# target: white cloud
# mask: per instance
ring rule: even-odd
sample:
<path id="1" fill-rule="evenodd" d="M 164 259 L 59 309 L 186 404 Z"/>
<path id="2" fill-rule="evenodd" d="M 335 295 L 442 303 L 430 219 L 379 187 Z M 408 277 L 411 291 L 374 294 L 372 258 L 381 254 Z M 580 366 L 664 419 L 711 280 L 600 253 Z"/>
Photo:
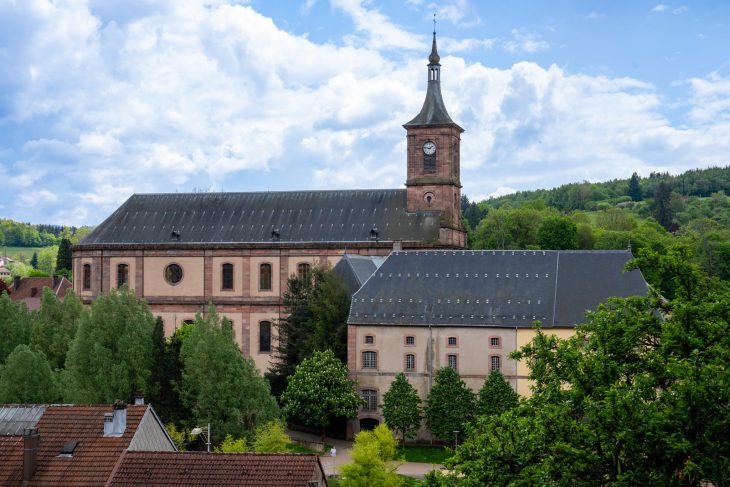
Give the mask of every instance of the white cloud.
<path id="1" fill-rule="evenodd" d="M 81 225 L 98 223 L 134 192 L 165 192 L 207 188 L 241 191 L 266 189 L 400 187 L 405 179 L 405 131 L 400 127 L 420 110 L 426 86 L 426 36 L 413 36 L 365 3 L 352 0 L 333 0 L 335 7 L 351 16 L 361 40 L 376 40 L 339 46 L 288 33 L 248 6 L 190 0 L 144 3 L 149 11 L 110 22 L 111 12 L 86 9 L 84 2 L 58 3 L 38 0 L 0 5 L 0 38 L 13 55 L 0 73 L 0 86 L 11 102 L 3 113 L 3 123 L 15 124 L 32 135 L 18 141 L 0 133 L 0 175 L 15 194 L 41 188 L 35 205 L 3 201 L 2 214 L 19 219 Z M 492 195 L 583 180 L 604 180 L 657 170 L 677 172 L 703 164 L 725 164 L 730 147 L 730 79 L 716 74 L 687 81 L 686 117 L 674 125 L 662 115 L 667 101 L 649 84 L 632 78 L 589 76 L 524 62 L 501 70 L 463 61 L 458 53 L 494 47 L 496 39 L 440 38 L 443 69 L 443 95 L 451 117 L 466 129 L 462 139 L 462 181 L 466 195 Z M 543 39 L 515 28 L 510 46 L 517 54 L 550 47 Z M 394 52 L 405 58 L 395 62 L 388 58 Z M 3 37 L 11 25 L 14 35 Z"/>
<path id="2" fill-rule="evenodd" d="M 524 29 L 518 29 L 516 28 L 511 31 L 512 38 L 502 43 L 506 51 L 513 53 L 532 53 L 549 48 L 550 44 L 546 41 L 542 40 L 538 34 L 528 32 Z"/>
<path id="3" fill-rule="evenodd" d="M 663 12 L 667 10 L 668 8 L 668 6 L 664 4 L 658 4 L 652 8 L 652 11 L 655 12 Z"/>

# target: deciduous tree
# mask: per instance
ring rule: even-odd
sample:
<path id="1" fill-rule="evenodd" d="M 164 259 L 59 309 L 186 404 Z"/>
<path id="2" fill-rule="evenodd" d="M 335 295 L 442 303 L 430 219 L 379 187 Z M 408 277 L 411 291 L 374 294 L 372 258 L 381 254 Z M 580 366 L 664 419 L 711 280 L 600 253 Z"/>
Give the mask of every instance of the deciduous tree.
<path id="1" fill-rule="evenodd" d="M 517 394 L 507 382 L 499 371 L 492 371 L 489 376 L 485 379 L 485 383 L 479 392 L 478 397 L 477 408 L 478 414 L 497 415 L 515 407 L 519 404 L 519 397 Z"/>
<path id="2" fill-rule="evenodd" d="M 380 424 L 372 431 L 361 431 L 356 436 L 351 455 L 353 463 L 341 466 L 342 479 L 340 482 L 343 487 L 365 487 L 376 486 L 394 487 L 402 485 L 402 480 L 395 472 L 398 466 L 392 463 L 396 450 L 396 443 L 390 430 L 385 424 Z"/>
<path id="3" fill-rule="evenodd" d="M 286 426 L 282 420 L 273 420 L 256 428 L 254 436 L 253 451 L 258 452 L 269 453 L 286 452 L 291 440 L 286 433 Z"/>
<path id="4" fill-rule="evenodd" d="M 27 309 L 23 302 L 13 302 L 7 293 L 0 293 L 0 338 L 0 364 L 4 363 L 11 352 L 20 344 L 28 344 L 33 321 L 32 315 Z"/>
<path id="5" fill-rule="evenodd" d="M 542 249 L 551 250 L 566 250 L 578 248 L 577 227 L 568 217 L 560 216 L 552 216 L 544 219 L 539 228 L 538 233 L 538 243 Z"/>
<path id="6" fill-rule="evenodd" d="M 407 437 L 412 437 L 416 435 L 420 427 L 422 418 L 421 401 L 416 390 L 410 383 L 404 373 L 398 373 L 392 383 L 389 389 L 383 396 L 383 415 L 386 423 L 396 432 L 401 434 L 404 443 Z"/>
<path id="7" fill-rule="evenodd" d="M 81 317 L 85 312 L 83 305 L 71 288 L 66 293 L 63 300 L 58 299 L 54 292 L 45 286 L 42 293 L 40 309 L 31 329 L 30 343 L 34 347 L 43 351 L 52 369 L 63 369 L 68 351 L 75 336 Z"/>
<path id="8" fill-rule="evenodd" d="M 324 440 L 326 428 L 332 419 L 339 417 L 351 418 L 356 416 L 358 408 L 364 403 L 355 390 L 355 383 L 347 378 L 348 368 L 334 354 L 330 349 L 322 352 L 317 352 L 297 366 L 293 375 L 289 377 L 287 387 L 282 395 L 281 399 L 286 417 L 290 420 L 308 426 L 321 428 L 322 440 Z"/>
<path id="9" fill-rule="evenodd" d="M 234 340 L 233 331 L 229 321 L 220 318 L 212 304 L 205 318 L 197 315 L 190 335 L 183 341 L 180 352 L 183 365 L 181 396 L 185 405 L 189 408 L 195 421 L 199 424 L 211 423 L 213 437 L 220 441 L 228 434 L 238 437 L 251 433 L 258 426 L 278 417 L 279 413 L 278 407 L 267 382 L 261 377 L 252 360 L 244 357 Z"/>
<path id="10" fill-rule="evenodd" d="M 54 403 L 60 399 L 59 391 L 55 378 L 43 353 L 33 351 L 26 345 L 20 344 L 8 357 L 5 366 L 0 369 L 0 403 Z"/>
<path id="11" fill-rule="evenodd" d="M 437 371 L 433 387 L 430 392 L 426 402 L 425 415 L 427 426 L 435 437 L 442 440 L 451 440 L 454 436 L 454 431 L 464 432 L 466 423 L 474 418 L 475 404 L 474 393 L 469 389 L 456 371 L 450 367 L 445 367 Z"/>
<path id="12" fill-rule="evenodd" d="M 82 314 L 78 330 L 69 350 L 64 373 L 65 399 L 70 402 L 81 403 L 111 403 L 118 399 L 130 401 L 138 389 L 147 390 L 152 354 L 152 342 L 151 337 L 155 321 L 145 302 L 138 299 L 132 290 L 112 290 L 109 295 L 100 295 L 92 303 L 90 311 Z"/>

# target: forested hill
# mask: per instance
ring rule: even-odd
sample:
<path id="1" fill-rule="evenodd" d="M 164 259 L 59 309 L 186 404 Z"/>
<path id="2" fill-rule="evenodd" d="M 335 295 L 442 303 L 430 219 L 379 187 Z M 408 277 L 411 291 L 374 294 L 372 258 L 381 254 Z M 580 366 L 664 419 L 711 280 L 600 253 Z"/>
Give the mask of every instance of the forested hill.
<path id="1" fill-rule="evenodd" d="M 520 192 L 479 202 L 470 202 L 466 197 L 462 197 L 462 212 L 469 235 L 469 244 L 471 248 L 508 249 L 619 249 L 631 246 L 635 251 L 645 245 L 660 251 L 678 243 L 688 244 L 694 257 L 709 274 L 730 280 L 730 196 L 730 166 L 693 170 L 674 176 L 664 173 L 653 173 L 643 179 L 635 173 L 629 178 L 600 183 L 572 183 L 551 189 Z"/>
<path id="2" fill-rule="evenodd" d="M 45 247 L 57 245 L 62 238 L 67 238 L 74 244 L 87 233 L 90 227 L 81 227 L 81 228 L 47 224 L 37 224 L 23 223 L 8 219 L 0 219 L 0 246 L 17 247 Z"/>

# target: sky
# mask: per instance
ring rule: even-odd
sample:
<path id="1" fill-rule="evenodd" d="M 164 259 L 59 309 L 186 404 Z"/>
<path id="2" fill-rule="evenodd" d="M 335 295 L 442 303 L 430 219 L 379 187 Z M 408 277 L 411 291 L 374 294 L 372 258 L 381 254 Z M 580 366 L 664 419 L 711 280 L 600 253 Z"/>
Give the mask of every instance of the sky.
<path id="1" fill-rule="evenodd" d="M 98 225 L 133 193 L 213 191 L 273 191 L 402 187 L 406 177 L 404 124 L 420 111 L 426 88 L 426 67 L 435 12 L 444 99 L 451 118 L 465 129 L 461 145 L 463 191 L 471 200 L 580 181 L 596 182 L 666 171 L 676 174 L 688 169 L 730 164 L 730 1 L 657 2 L 647 1 L 383 0 L 0 0 L 0 217 L 35 223 Z"/>

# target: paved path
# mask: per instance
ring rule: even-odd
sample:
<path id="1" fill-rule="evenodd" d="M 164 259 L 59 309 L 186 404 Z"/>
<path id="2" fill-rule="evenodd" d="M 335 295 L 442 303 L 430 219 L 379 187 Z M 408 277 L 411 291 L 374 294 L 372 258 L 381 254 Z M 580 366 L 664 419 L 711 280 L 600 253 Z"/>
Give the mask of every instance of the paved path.
<path id="1" fill-rule="evenodd" d="M 339 473 L 340 466 L 351 462 L 350 452 L 352 448 L 352 442 L 343 440 L 326 437 L 325 443 L 332 445 L 336 448 L 337 454 L 335 458 L 331 457 L 328 451 L 322 454 L 320 459 L 325 470 L 325 475 L 330 476 Z M 404 475 L 416 478 L 423 479 L 426 473 L 432 470 L 442 468 L 442 465 L 434 465 L 425 463 L 405 462 L 398 467 L 397 472 Z M 322 438 L 317 435 L 296 431 L 289 430 L 288 433 L 291 438 L 300 440 L 320 442 Z"/>

